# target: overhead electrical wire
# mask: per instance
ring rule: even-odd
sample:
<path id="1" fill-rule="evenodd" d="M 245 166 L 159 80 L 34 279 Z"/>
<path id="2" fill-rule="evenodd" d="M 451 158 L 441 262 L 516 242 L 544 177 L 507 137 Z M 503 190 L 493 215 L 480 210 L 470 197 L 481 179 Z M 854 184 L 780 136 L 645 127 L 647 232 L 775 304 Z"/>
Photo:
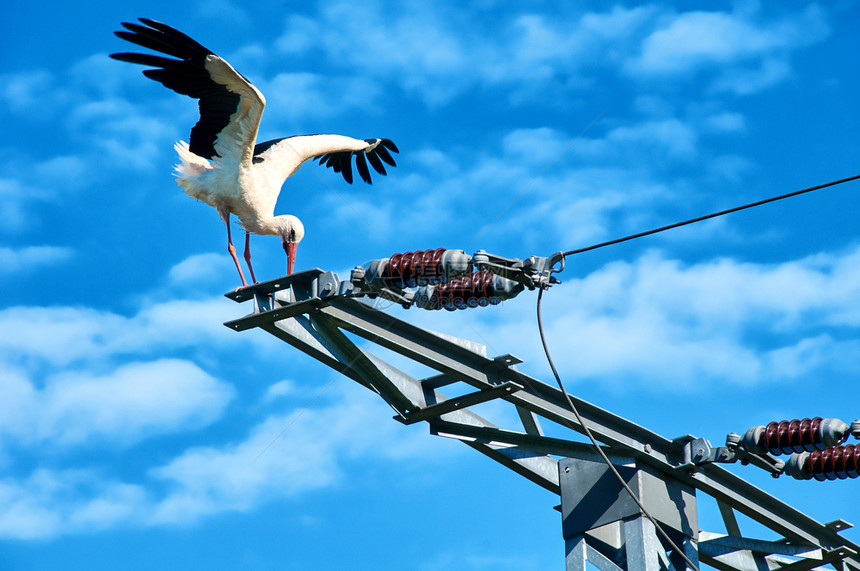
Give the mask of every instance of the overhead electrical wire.
<path id="1" fill-rule="evenodd" d="M 781 195 L 713 213 L 639 233 L 577 249 L 564 252 L 564 256 L 577 254 L 620 243 L 702 221 L 788 198 L 859 179 L 860 175 L 850 177 L 837 180 Z"/>
<path id="2" fill-rule="evenodd" d="M 544 288 L 539 288 L 537 300 L 537 321 L 541 340 L 546 357 L 557 383 L 569 406 L 585 434 L 591 441 L 594 448 L 639 508 L 644 516 L 654 525 L 656 531 L 660 533 L 669 545 L 693 570 L 698 571 L 698 567 L 670 537 L 658 522 L 649 512 L 605 453 L 596 439 L 593 435 L 581 416 L 566 390 L 553 362 L 546 341 L 541 318 L 541 301 Z"/>
<path id="3" fill-rule="evenodd" d="M 637 505 L 645 517 L 654 525 L 655 529 L 666 541 L 673 550 L 693 569 L 698 571 L 698 567 L 670 537 L 658 522 L 649 512 L 608 457 L 584 421 L 566 390 L 554 364 L 547 344 L 541 316 L 541 304 L 544 287 L 540 287 L 538 293 L 536 311 L 539 334 L 545 355 L 558 385 L 577 421 L 599 455 Z M 654 234 L 777 201 L 859 179 L 860 174 L 837 180 L 728 209 L 653 229 L 585 247 L 564 252 L 562 260 L 568 256 L 593 250 Z"/>

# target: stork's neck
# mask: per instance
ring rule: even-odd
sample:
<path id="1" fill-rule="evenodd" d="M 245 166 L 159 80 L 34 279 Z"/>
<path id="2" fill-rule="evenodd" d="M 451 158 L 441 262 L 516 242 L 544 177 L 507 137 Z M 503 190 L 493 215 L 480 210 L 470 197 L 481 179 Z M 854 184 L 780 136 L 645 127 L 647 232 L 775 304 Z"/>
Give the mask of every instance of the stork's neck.
<path id="1" fill-rule="evenodd" d="M 249 232 L 260 235 L 280 235 L 279 228 L 274 217 L 243 217 L 239 217 L 243 227 Z"/>

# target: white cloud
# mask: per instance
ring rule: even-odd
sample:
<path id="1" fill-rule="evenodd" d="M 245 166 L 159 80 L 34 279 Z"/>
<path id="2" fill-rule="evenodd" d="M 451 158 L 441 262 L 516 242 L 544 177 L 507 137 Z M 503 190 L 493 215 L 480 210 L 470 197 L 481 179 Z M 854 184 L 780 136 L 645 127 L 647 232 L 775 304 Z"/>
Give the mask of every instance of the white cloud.
<path id="1" fill-rule="evenodd" d="M 243 511 L 276 498 L 290 497 L 305 491 L 335 486 L 344 475 L 346 466 L 352 459 L 372 457 L 397 461 L 430 457 L 437 451 L 436 461 L 449 456 L 453 447 L 429 436 L 425 431 L 409 431 L 391 421 L 391 409 L 376 396 L 358 385 L 346 384 L 336 401 L 328 406 L 293 411 L 291 415 L 271 416 L 260 423 L 240 442 L 222 446 L 191 449 L 168 464 L 152 470 L 151 476 L 168 484 L 169 493 L 155 504 L 152 514 L 152 523 L 180 523 L 190 521 L 207 514 L 235 510 Z"/>
<path id="2" fill-rule="evenodd" d="M 547 221 L 549 227 L 553 228 L 559 236 L 559 243 L 574 245 L 582 245 L 607 238 L 613 226 L 609 222 L 610 217 L 621 209 L 643 201 L 641 193 L 626 193 L 610 184 L 602 187 L 602 191 L 594 193 L 587 191 L 580 193 L 572 193 L 565 199 L 552 203 L 542 204 L 536 212 L 538 217 Z"/>
<path id="3" fill-rule="evenodd" d="M 746 119 L 742 114 L 734 112 L 720 112 L 708 117 L 703 121 L 703 125 L 706 130 L 714 132 L 728 133 L 741 132 L 745 130 L 746 126 Z"/>
<path id="4" fill-rule="evenodd" d="M 680 14 L 665 27 L 655 31 L 644 41 L 640 63 L 640 71 L 656 73 L 672 73 L 683 72 L 707 64 L 724 64 L 757 57 L 780 50 L 791 49 L 816 41 L 827 33 L 821 10 L 813 4 L 803 13 L 779 22 L 763 24 L 752 22 L 746 14 L 731 14 L 723 12 L 688 12 Z"/>
<path id="5" fill-rule="evenodd" d="M 0 75 L 0 94 L 8 109 L 18 112 L 30 112 L 38 110 L 44 102 L 45 94 L 54 92 L 54 76 L 46 70 L 29 70 L 25 72 Z M 35 118 L 39 118 L 40 114 L 34 113 Z"/>
<path id="6" fill-rule="evenodd" d="M 81 161 L 74 157 L 59 157 L 37 160 L 14 151 L 7 154 L 5 162 L 0 163 L 0 206 L 3 216 L 0 232 L 12 234 L 32 231 L 41 225 L 42 220 L 37 207 L 54 200 L 60 195 L 62 190 L 69 188 L 79 188 L 82 178 L 65 180 L 62 176 L 62 167 L 69 167 L 73 175 L 81 176 Z M 27 169 L 21 169 L 23 164 L 27 164 Z"/>
<path id="7" fill-rule="evenodd" d="M 336 486 L 353 460 L 371 458 L 402 463 L 405 477 L 409 477 L 409 461 L 420 458 L 425 462 L 449 461 L 457 446 L 426 434 L 426 430 L 409 430 L 391 421 L 391 410 L 373 394 L 356 385 L 348 384 L 331 404 L 269 417 L 253 427 L 240 441 L 213 446 L 191 448 L 167 463 L 151 468 L 140 482 L 124 482 L 90 469 L 38 469 L 25 478 L 0 480 L 0 537 L 20 539 L 48 538 L 71 533 L 90 532 L 115 525 L 144 526 L 192 523 L 203 516 L 230 511 L 245 511 L 274 500 L 292 497 L 303 492 Z"/>
<path id="8" fill-rule="evenodd" d="M 625 69 L 636 77 L 689 75 L 704 68 L 717 68 L 721 77 L 712 84 L 712 89 L 732 91 L 742 95 L 759 91 L 789 77 L 790 69 L 787 59 L 791 52 L 822 40 L 830 33 L 822 10 L 815 4 L 802 11 L 776 21 L 760 22 L 756 11 L 742 10 L 734 13 L 694 11 L 664 17 L 662 25 L 648 35 L 642 43 L 640 55 L 626 62 Z"/>
<path id="9" fill-rule="evenodd" d="M 124 364 L 105 374 L 98 375 L 88 371 L 71 371 L 49 375 L 40 389 L 20 372 L 9 371 L 0 376 L 0 384 L 5 396 L 1 409 L 5 413 L 0 421 L 0 438 L 16 446 L 47 442 L 61 446 L 76 445 L 94 440 L 109 441 L 125 445 L 146 437 L 201 427 L 216 419 L 233 396 L 232 386 L 219 381 L 191 362 L 173 359 L 161 359 L 153 362 L 135 362 Z"/>
<path id="10" fill-rule="evenodd" d="M 620 6 L 614 6 L 609 12 L 601 13 L 585 13 L 581 19 L 581 26 L 584 31 L 592 32 L 601 37 L 612 40 L 622 40 L 629 37 L 654 17 L 657 9 L 654 5 L 627 8 Z M 557 25 L 564 25 L 562 22 Z"/>
<path id="11" fill-rule="evenodd" d="M 169 270 L 168 277 L 170 282 L 175 285 L 183 285 L 198 284 L 202 282 L 215 281 L 213 278 L 220 277 L 227 275 L 225 268 L 229 267 L 225 262 L 225 254 L 205 253 L 190 256 L 174 266 Z"/>
<path id="12" fill-rule="evenodd" d="M 28 190 L 20 181 L 15 178 L 10 177 L 8 178 L 0 178 L 0 206 L 3 212 L 3 224 L 0 224 L 0 231 L 7 233 L 13 233 L 27 228 L 32 226 L 33 222 L 25 208 L 25 204 L 32 198 Z"/>
<path id="13" fill-rule="evenodd" d="M 0 311 L 0 322 L 3 330 L 16 333 L 0 338 L 0 353 L 9 361 L 22 358 L 34 358 L 56 365 L 62 366 L 80 359 L 95 358 L 104 353 L 103 347 L 112 344 L 110 334 L 119 330 L 124 320 L 121 316 L 83 308 L 12 307 Z"/>
<path id="14" fill-rule="evenodd" d="M 73 532 L 91 532 L 139 517 L 145 506 L 145 491 L 142 487 L 106 479 L 98 473 L 88 470 L 57 470 L 39 469 L 23 480 L 0 479 L 0 537 L 12 539 L 45 539 Z"/>
<path id="15" fill-rule="evenodd" d="M 102 52 L 98 52 L 75 62 L 71 64 L 65 76 L 67 90 L 70 97 L 69 102 L 83 103 L 101 99 L 111 99 L 118 96 L 125 82 L 133 76 L 138 80 L 141 68 L 137 66 L 126 65 L 108 57 Z M 112 48 L 118 48 L 122 45 L 118 38 L 113 38 L 117 43 L 112 44 Z"/>
<path id="16" fill-rule="evenodd" d="M 285 54 L 298 54 L 310 50 L 318 44 L 316 40 L 319 36 L 322 27 L 317 19 L 307 17 L 299 15 L 291 15 L 286 23 L 285 30 L 274 43 L 274 47 Z"/>
<path id="17" fill-rule="evenodd" d="M 616 128 L 609 132 L 606 138 L 609 143 L 617 143 L 624 146 L 633 145 L 646 151 L 651 147 L 656 146 L 669 157 L 685 159 L 692 158 L 696 155 L 697 135 L 695 131 L 687 125 L 676 119 L 650 121 L 634 126 Z"/>
<path id="18" fill-rule="evenodd" d="M 602 136 L 585 135 L 577 139 L 570 147 L 570 154 L 591 165 L 610 163 L 616 168 L 619 161 L 623 162 L 625 170 L 642 169 L 652 175 L 664 166 L 674 166 L 677 161 L 685 163 L 696 160 L 700 155 L 699 129 L 693 122 L 672 117 L 647 119 L 610 127 Z"/>
<path id="19" fill-rule="evenodd" d="M 763 60 L 757 68 L 749 69 L 738 69 L 727 71 L 718 79 L 713 82 L 712 89 L 716 91 L 726 91 L 741 95 L 747 95 L 763 90 L 784 80 L 791 76 L 790 66 L 787 62 L 772 58 Z"/>
<path id="20" fill-rule="evenodd" d="M 82 156 L 69 155 L 67 156 L 55 156 L 34 164 L 34 173 L 28 173 L 40 186 L 51 189 L 47 192 L 54 192 L 72 188 L 79 188 L 86 185 L 87 175 L 91 167 Z"/>
<path id="21" fill-rule="evenodd" d="M 292 420 L 288 417 L 272 417 L 259 424 L 246 439 L 238 443 L 223 446 L 192 449 L 167 464 L 152 471 L 152 476 L 169 484 L 170 493 L 156 504 L 152 512 L 152 523 L 172 523 L 192 521 L 204 515 L 225 511 L 246 510 L 263 500 L 292 495 L 299 492 L 333 485 L 337 475 L 338 463 L 330 434 L 309 432 L 309 424 L 320 411 L 309 411 L 300 423 L 294 425 L 270 448 L 271 443 Z"/>
<path id="22" fill-rule="evenodd" d="M 263 398 L 263 402 L 269 403 L 294 393 L 297 390 L 294 382 L 290 380 L 282 380 L 269 386 Z"/>
<path id="23" fill-rule="evenodd" d="M 462 72 L 467 69 L 462 41 L 448 30 L 438 9 L 405 12 L 398 10 L 383 9 L 378 3 L 365 3 L 360 6 L 342 2 L 325 4 L 317 21 L 298 16 L 289 19 L 284 33 L 275 45 L 289 54 L 323 45 L 329 60 L 345 67 L 363 71 L 357 75 L 396 76 L 407 89 L 417 91 L 428 101 L 438 103 L 449 99 L 456 88 L 443 79 L 452 72 Z"/>
<path id="24" fill-rule="evenodd" d="M 10 334 L 0 336 L 0 386 L 5 397 L 0 405 L 0 448 L 27 447 L 46 441 L 61 447 L 98 440 L 124 445 L 155 435 L 202 427 L 219 418 L 233 395 L 233 387 L 217 379 L 186 358 L 189 350 L 197 352 L 203 363 L 212 362 L 205 355 L 215 347 L 220 351 L 243 345 L 249 340 L 222 326 L 221 322 L 235 317 L 227 300 L 217 298 L 188 301 L 175 300 L 148 304 L 131 317 L 84 307 L 12 307 L 0 311 L 0 328 Z M 145 358 L 157 353 L 155 361 Z M 267 338 L 257 341 L 267 346 Z"/>
<path id="25" fill-rule="evenodd" d="M 97 162 L 101 167 L 119 165 L 122 171 L 152 169 L 156 158 L 166 153 L 185 129 L 189 131 L 195 120 L 196 107 L 192 101 L 183 101 L 176 95 L 164 90 L 165 97 L 175 98 L 166 109 L 149 103 L 145 109 L 124 99 L 116 97 L 87 101 L 71 109 L 67 117 L 69 128 L 76 132 L 86 134 L 91 145 L 90 152 L 105 154 L 112 159 L 108 161 L 103 159 Z M 187 117 L 187 121 L 178 121 L 177 117 Z"/>
<path id="26" fill-rule="evenodd" d="M 718 80 L 710 84 L 711 89 L 746 94 L 763 89 L 790 77 L 789 54 L 821 40 L 830 34 L 823 10 L 815 5 L 775 20 L 766 20 L 754 9 L 740 9 L 734 12 L 706 11 L 671 12 L 652 6 L 629 8 L 617 6 L 603 12 L 585 12 L 575 7 L 559 9 L 553 18 L 523 10 L 512 10 L 503 15 L 482 13 L 481 9 L 467 11 L 443 3 L 426 10 L 383 2 L 365 3 L 360 6 L 335 1 L 321 8 L 316 18 L 292 15 L 276 45 L 282 53 L 292 55 L 322 50 L 326 58 L 361 77 L 394 82 L 432 106 L 444 105 L 472 87 L 506 85 L 510 100 L 520 101 L 524 93 L 540 93 L 548 98 L 560 88 L 569 93 L 590 84 L 588 66 L 611 67 L 640 78 L 687 75 L 705 68 L 717 69 Z M 499 35 L 507 39 L 501 44 L 494 39 Z"/>
<path id="27" fill-rule="evenodd" d="M 295 73 L 280 73 L 269 81 L 256 81 L 255 83 L 267 99 L 266 120 L 289 125 L 301 125 L 319 118 L 326 118 L 358 109 L 364 114 L 373 114 L 382 109 L 379 100 L 382 93 L 381 87 L 374 81 L 364 77 L 297 72 Z M 288 136 L 296 133 L 283 133 L 276 136 Z"/>
<path id="28" fill-rule="evenodd" d="M 248 16 L 246 11 L 241 6 L 229 0 L 207 0 L 204 2 L 198 2 L 196 11 L 199 17 L 218 21 L 222 21 L 231 25 L 231 27 L 236 27 L 244 25 L 248 23 Z"/>
<path id="29" fill-rule="evenodd" d="M 204 343 L 227 345 L 242 342 L 239 336 L 225 328 L 221 323 L 237 317 L 231 301 L 221 298 L 210 298 L 197 300 L 173 300 L 147 305 L 132 317 L 85 307 L 12 307 L 0 311 L 0 329 L 16 332 L 0 339 L 0 355 L 11 362 L 24 359 L 38 359 L 53 366 L 66 366 L 74 362 L 90 361 L 123 355 L 146 354 L 158 349 L 178 349 L 198 346 Z"/>
<path id="30" fill-rule="evenodd" d="M 322 49 L 329 60 L 347 68 L 361 70 L 361 75 L 395 82 L 433 106 L 447 103 L 473 85 L 520 84 L 520 88 L 527 90 L 559 80 L 566 85 L 578 72 L 587 55 L 602 52 L 608 63 L 621 57 L 625 44 L 653 13 L 653 8 L 616 8 L 600 13 L 581 13 L 577 8 L 559 10 L 555 18 L 525 12 L 499 18 L 498 12 L 467 11 L 460 6 L 439 4 L 423 9 L 391 3 L 367 2 L 359 6 L 343 2 L 332 2 L 325 5 L 315 19 L 302 16 L 291 16 L 276 46 L 284 53 L 293 54 Z M 507 40 L 501 45 L 494 39 L 503 35 Z"/>
<path id="31" fill-rule="evenodd" d="M 136 440 L 145 436 L 175 432 L 180 429 L 197 428 L 208 424 L 219 417 L 233 396 L 233 386 L 217 380 L 191 362 L 173 359 L 161 359 L 157 361 L 125 364 L 108 374 L 99 376 L 77 372 L 59 374 L 49 379 L 35 408 L 42 417 L 40 431 L 44 437 L 61 444 L 78 443 L 94 438 L 124 441 Z"/>
<path id="32" fill-rule="evenodd" d="M 762 29 L 733 15 L 721 12 L 687 12 L 679 15 L 666 27 L 653 32 L 643 43 L 641 59 L 638 63 L 640 71 L 650 73 L 674 73 L 685 72 L 704 64 L 733 62 L 772 50 L 790 39 L 779 37 L 776 33 Z"/>
<path id="33" fill-rule="evenodd" d="M 551 165 L 570 144 L 573 138 L 558 130 L 546 127 L 528 129 L 517 129 L 505 135 L 502 140 L 503 153 L 512 159 L 516 159 L 516 164 L 526 167 L 536 165 L 541 168 Z"/>
<path id="34" fill-rule="evenodd" d="M 23 271 L 31 271 L 43 266 L 48 266 L 62 263 L 70 259 L 74 254 L 74 250 L 68 247 L 46 246 L 31 246 L 19 249 L 0 247 L 0 270 L 9 274 L 16 274 Z"/>

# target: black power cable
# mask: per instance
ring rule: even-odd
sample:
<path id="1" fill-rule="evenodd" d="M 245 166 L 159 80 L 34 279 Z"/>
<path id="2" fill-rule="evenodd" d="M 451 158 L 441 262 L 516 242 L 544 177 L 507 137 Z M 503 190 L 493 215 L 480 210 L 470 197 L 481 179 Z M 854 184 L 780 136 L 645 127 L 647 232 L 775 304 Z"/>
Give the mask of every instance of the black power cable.
<path id="1" fill-rule="evenodd" d="M 606 464 L 639 507 L 641 511 L 649 520 L 672 548 L 693 570 L 698 571 L 698 567 L 670 537 L 656 520 L 649 512 L 609 459 L 587 426 L 567 392 L 557 371 L 549 351 L 546 341 L 541 318 L 541 301 L 544 288 L 539 288 L 537 300 L 537 320 L 540 336 L 544 351 L 556 381 L 570 408 L 587 437 L 591 440 L 593 446 Z"/>
<path id="2" fill-rule="evenodd" d="M 728 214 L 769 203 L 829 187 L 859 179 L 860 175 L 853 176 L 773 197 L 744 205 L 713 213 L 639 233 L 582 248 L 564 252 L 565 256 L 581 253 L 592 250 L 646 236 Z"/>

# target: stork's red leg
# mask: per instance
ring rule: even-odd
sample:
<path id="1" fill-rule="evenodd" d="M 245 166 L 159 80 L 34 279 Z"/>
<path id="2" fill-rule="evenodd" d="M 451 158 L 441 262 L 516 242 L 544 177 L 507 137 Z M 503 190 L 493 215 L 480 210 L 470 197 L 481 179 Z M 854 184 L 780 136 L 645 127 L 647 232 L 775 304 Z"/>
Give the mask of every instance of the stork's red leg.
<path id="1" fill-rule="evenodd" d="M 253 269 L 251 264 L 250 243 L 250 233 L 246 231 L 245 247 L 244 256 L 246 262 L 249 270 L 250 271 L 250 275 L 254 284 L 258 283 L 255 277 Z"/>
<path id="2" fill-rule="evenodd" d="M 227 221 L 228 243 L 228 250 L 234 262 L 239 273 L 240 277 L 242 281 L 243 287 L 247 287 L 247 283 L 245 279 L 239 263 L 238 259 L 236 255 L 236 250 L 232 243 L 230 225 L 229 220 Z"/>

